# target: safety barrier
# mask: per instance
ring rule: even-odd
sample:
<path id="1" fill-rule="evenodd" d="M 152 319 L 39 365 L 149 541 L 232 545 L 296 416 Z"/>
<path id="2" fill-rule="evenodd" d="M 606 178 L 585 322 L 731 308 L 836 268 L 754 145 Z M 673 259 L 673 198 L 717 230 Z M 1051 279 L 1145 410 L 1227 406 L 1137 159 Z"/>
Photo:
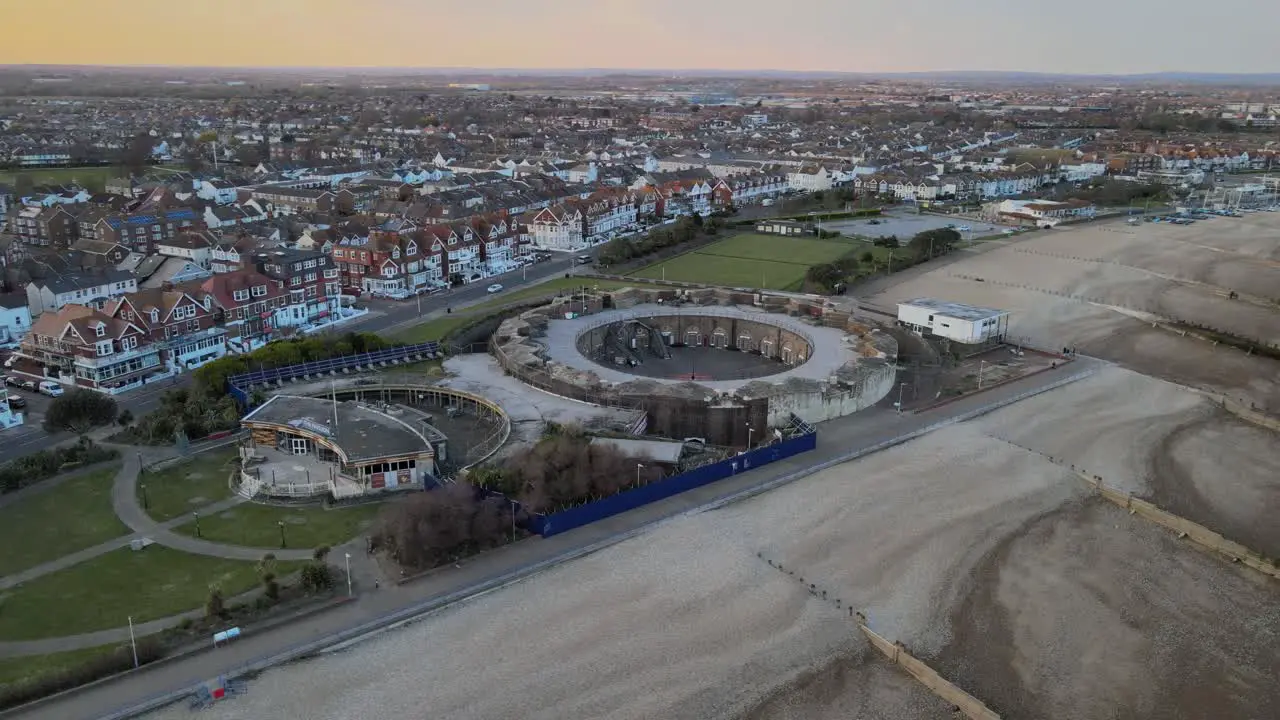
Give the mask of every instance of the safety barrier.
<path id="1" fill-rule="evenodd" d="M 246 407 L 250 406 L 248 389 L 254 386 L 285 382 L 314 375 L 331 374 L 348 371 L 352 369 L 419 359 L 433 359 L 443 355 L 439 342 L 432 342 L 397 347 L 366 353 L 341 356 L 322 360 L 256 371 L 233 376 L 228 379 L 228 392 Z"/>
<path id="2" fill-rule="evenodd" d="M 528 525 L 531 531 L 547 537 L 574 529 L 711 483 L 815 448 L 817 435 L 815 431 L 746 452 L 741 454 L 599 500 L 547 515 L 536 515 L 530 518 Z"/>

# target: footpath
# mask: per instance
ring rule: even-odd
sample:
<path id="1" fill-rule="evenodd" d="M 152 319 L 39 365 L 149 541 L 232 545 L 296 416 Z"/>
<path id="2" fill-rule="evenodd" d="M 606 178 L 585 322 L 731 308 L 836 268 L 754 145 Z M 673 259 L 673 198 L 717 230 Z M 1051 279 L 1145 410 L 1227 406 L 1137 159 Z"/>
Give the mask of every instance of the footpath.
<path id="1" fill-rule="evenodd" d="M 514 582 L 532 574 L 647 532 L 666 520 L 699 512 L 790 482 L 812 472 L 999 407 L 1026 396 L 1060 385 L 1103 365 L 1098 360 L 1082 359 L 919 414 L 901 414 L 879 407 L 819 426 L 819 448 L 551 538 L 532 538 L 483 554 L 468 562 L 401 585 L 384 584 L 377 590 L 364 585 L 354 600 L 323 613 L 254 634 L 251 628 L 236 642 L 180 660 L 148 666 L 108 681 L 72 691 L 30 708 L 4 713 L 2 717 L 79 719 L 129 717 L 182 699 L 201 683 L 223 675 L 232 676 L 294 659 L 340 642 L 350 641 L 429 611 Z"/>

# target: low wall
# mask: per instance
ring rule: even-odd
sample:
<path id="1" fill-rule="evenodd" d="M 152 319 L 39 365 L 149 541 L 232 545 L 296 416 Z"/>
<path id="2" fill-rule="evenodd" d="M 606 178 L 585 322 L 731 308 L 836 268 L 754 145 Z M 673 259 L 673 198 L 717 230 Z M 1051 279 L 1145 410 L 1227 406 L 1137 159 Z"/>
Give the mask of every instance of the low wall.
<path id="1" fill-rule="evenodd" d="M 999 720 L 1000 716 L 983 703 L 948 681 L 926 664 L 908 653 L 901 644 L 893 643 L 871 630 L 864 624 L 860 624 L 859 628 L 867 638 L 871 645 L 893 662 L 917 680 L 933 693 L 955 707 L 971 720 Z"/>
<path id="2" fill-rule="evenodd" d="M 1235 561 L 1269 576 L 1280 579 L 1280 568 L 1272 560 L 1201 525 L 1166 511 L 1151 503 L 1134 497 L 1121 491 L 1106 487 L 1100 479 L 1081 474 L 1082 478 L 1105 499 L 1136 515 L 1172 531 L 1204 547 L 1217 552 Z"/>
<path id="3" fill-rule="evenodd" d="M 366 353 L 336 357 L 324 360 L 280 367 L 237 375 L 227 379 L 228 391 L 243 407 L 249 407 L 250 389 L 255 386 L 281 383 L 315 375 L 331 375 L 365 367 L 371 368 L 435 358 L 444 355 L 439 344 L 433 341 L 421 344 L 397 347 Z"/>
<path id="4" fill-rule="evenodd" d="M 816 433 L 809 433 L 771 445 L 746 452 L 718 462 L 620 493 L 604 499 L 547 515 L 536 515 L 531 518 L 528 525 L 530 530 L 546 537 L 568 531 L 711 483 L 816 448 Z"/>

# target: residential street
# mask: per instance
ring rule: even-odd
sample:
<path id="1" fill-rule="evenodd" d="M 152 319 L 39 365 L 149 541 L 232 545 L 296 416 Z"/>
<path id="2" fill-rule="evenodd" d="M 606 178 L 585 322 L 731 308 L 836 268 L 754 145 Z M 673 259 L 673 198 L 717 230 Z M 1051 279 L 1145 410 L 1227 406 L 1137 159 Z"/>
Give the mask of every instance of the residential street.
<path id="1" fill-rule="evenodd" d="M 451 307 L 456 311 L 477 303 L 503 297 L 487 293 L 486 288 L 493 282 L 501 283 L 507 291 L 531 286 L 563 275 L 574 267 L 574 255 L 555 255 L 551 261 L 529 266 L 526 272 L 515 271 L 434 295 L 421 297 L 421 316 L 418 302 L 414 300 L 397 301 L 376 299 L 365 302 L 370 311 L 367 315 L 339 325 L 335 332 L 355 331 L 389 334 L 427 320 Z M 47 404 L 42 396 L 9 388 L 10 392 L 23 395 L 30 404 L 26 424 L 5 431 L 0 437 L 5 449 L 5 460 L 35 453 L 74 438 L 70 433 L 48 434 L 41 428 L 42 410 Z M 149 412 L 158 406 L 164 392 L 187 383 L 191 375 L 187 374 L 117 396 L 120 409 L 131 411 L 136 417 Z"/>
<path id="2" fill-rule="evenodd" d="M 804 476 L 823 466 L 831 465 L 952 421 L 964 419 L 1081 376 L 1099 367 L 1099 362 L 1085 358 L 918 414 L 901 414 L 879 407 L 820 426 L 818 449 L 549 539 L 532 538 L 483 555 L 457 569 L 443 571 L 398 587 L 358 588 L 356 602 L 257 634 L 250 625 L 236 643 L 139 671 L 131 675 L 71 693 L 11 717 L 34 718 L 56 717 L 74 720 L 102 717 L 123 718 L 148 707 L 182 698 L 197 683 L 246 668 L 262 667 L 340 642 L 482 592 L 647 531 L 663 519 L 708 509 Z"/>

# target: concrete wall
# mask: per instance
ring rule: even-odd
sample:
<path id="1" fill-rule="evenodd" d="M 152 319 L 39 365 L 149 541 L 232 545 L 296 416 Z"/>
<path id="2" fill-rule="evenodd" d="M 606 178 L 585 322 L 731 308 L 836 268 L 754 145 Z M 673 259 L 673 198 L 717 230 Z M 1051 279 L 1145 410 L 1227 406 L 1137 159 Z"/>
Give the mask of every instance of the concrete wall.
<path id="1" fill-rule="evenodd" d="M 664 334 L 669 345 L 720 347 L 748 352 L 755 352 L 791 365 L 802 364 L 812 353 L 809 341 L 795 332 L 764 322 L 710 315 L 682 314 L 634 319 Z M 602 347 L 607 337 L 618 322 L 586 330 L 577 339 L 578 351 L 590 355 Z M 636 338 L 640 347 L 647 347 L 647 336 L 641 335 Z"/>
<path id="2" fill-rule="evenodd" d="M 769 397 L 769 421 L 771 425 L 783 424 L 792 413 L 811 424 L 826 421 L 854 413 L 872 406 L 888 395 L 895 386 L 896 371 L 893 365 L 886 363 L 877 365 L 867 364 L 858 366 L 859 377 L 852 387 L 826 386 L 815 384 L 811 390 L 803 390 L 792 386 L 780 387 L 779 392 Z"/>

